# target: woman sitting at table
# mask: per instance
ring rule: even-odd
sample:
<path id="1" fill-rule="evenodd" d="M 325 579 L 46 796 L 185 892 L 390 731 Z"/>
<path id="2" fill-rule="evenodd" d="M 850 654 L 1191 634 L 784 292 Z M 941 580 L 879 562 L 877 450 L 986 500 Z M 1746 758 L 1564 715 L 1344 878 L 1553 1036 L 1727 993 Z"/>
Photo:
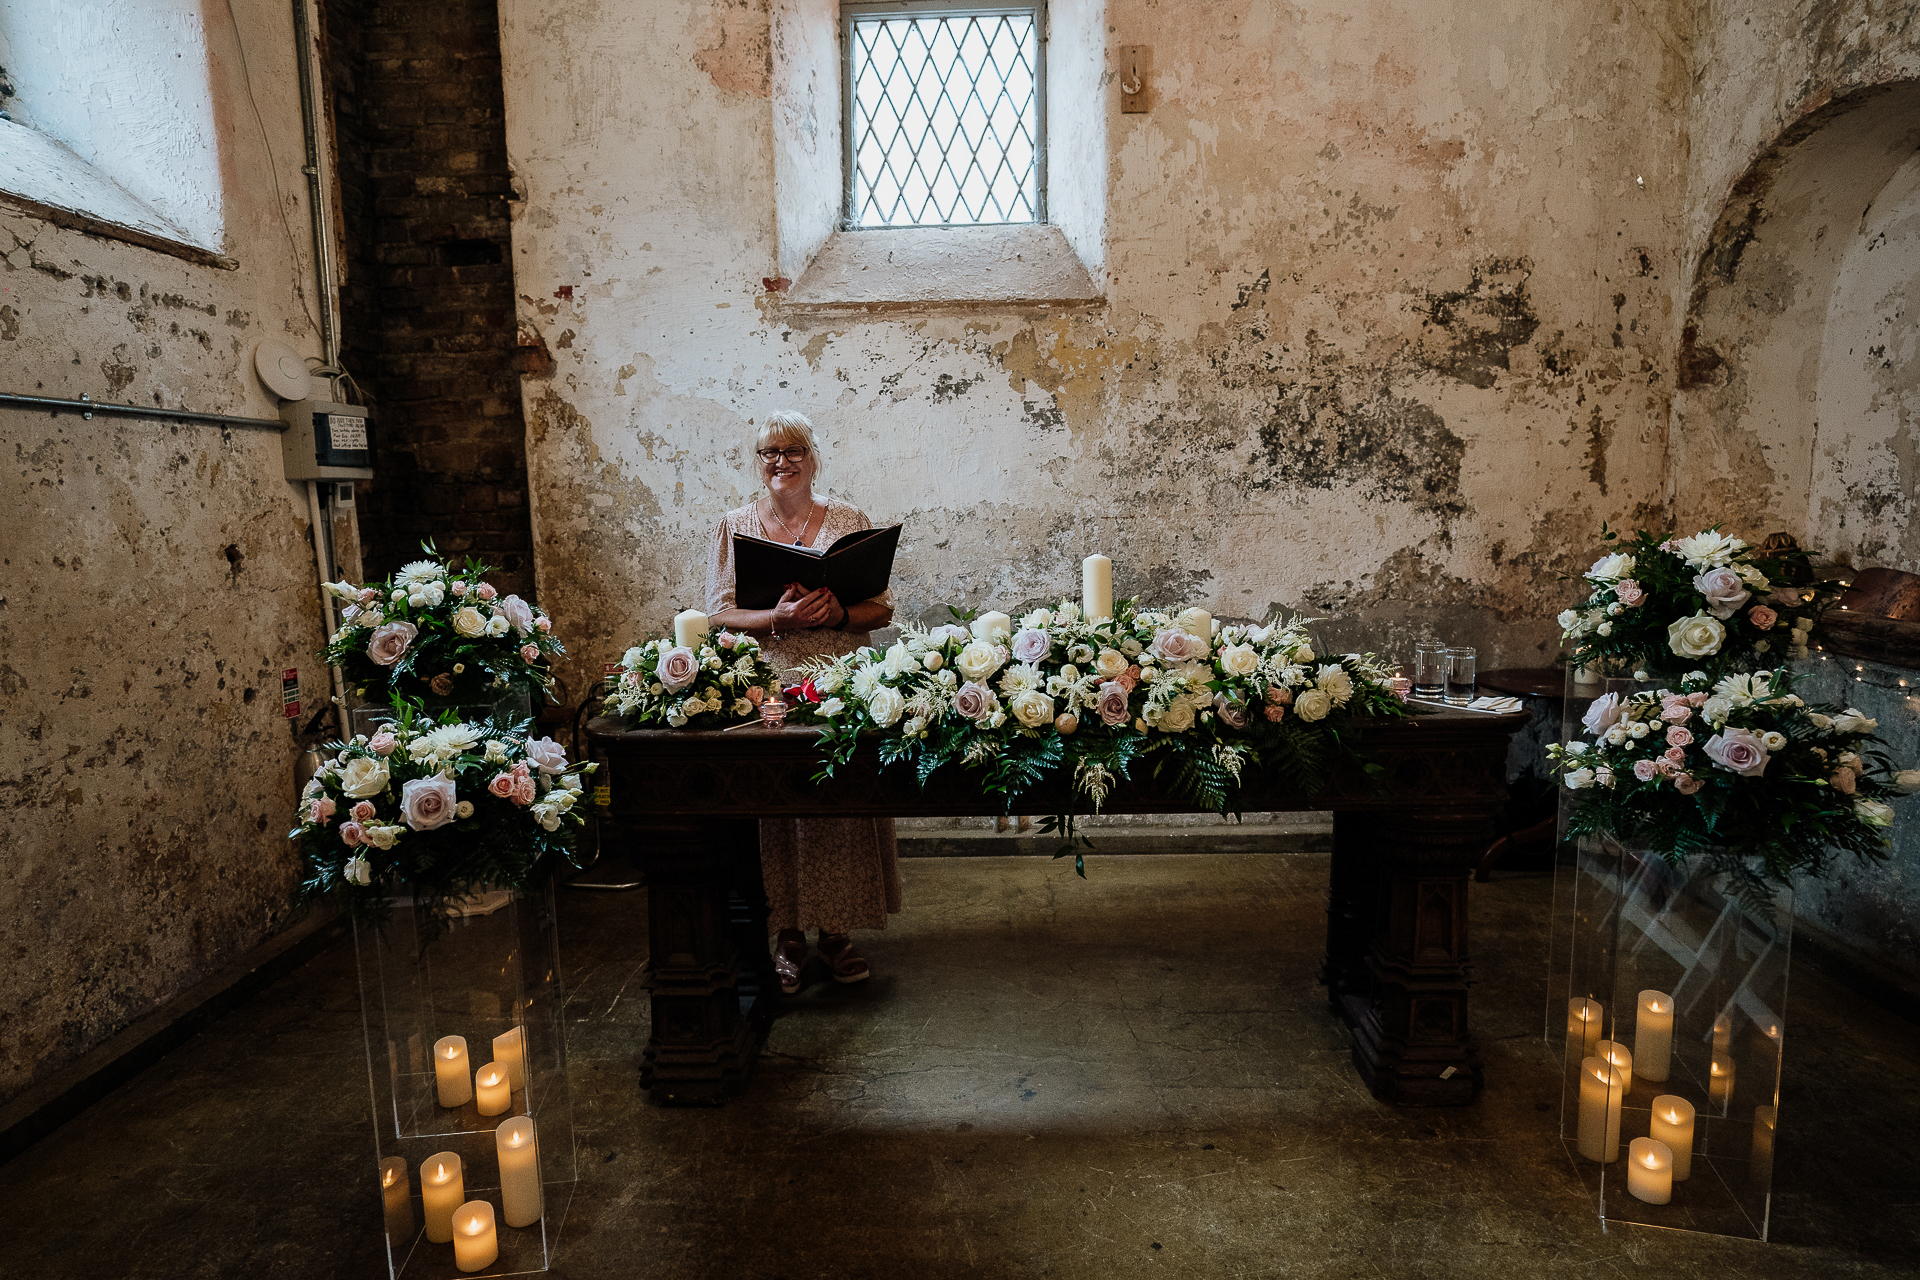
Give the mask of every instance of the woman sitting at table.
<path id="1" fill-rule="evenodd" d="M 818 549 L 872 524 L 859 509 L 833 498 L 816 499 L 812 487 L 819 465 L 811 423 L 799 413 L 774 413 L 757 433 L 752 454 L 765 494 L 721 517 L 713 538 L 706 584 L 707 608 L 713 625 L 755 634 L 773 666 L 789 673 L 810 657 L 844 654 L 869 643 L 869 632 L 891 623 L 891 592 L 864 601 L 840 602 L 827 588 L 811 592 L 792 583 L 772 609 L 752 610 L 736 607 L 733 533 Z M 889 818 L 780 818 L 760 821 L 760 847 L 770 926 L 777 930 L 773 962 L 784 993 L 797 993 L 807 953 L 806 928 L 819 930 L 818 952 L 838 983 L 856 983 L 870 976 L 870 968 L 847 935 L 854 928 L 885 928 L 887 914 L 900 910 L 901 894 L 893 820 Z"/>

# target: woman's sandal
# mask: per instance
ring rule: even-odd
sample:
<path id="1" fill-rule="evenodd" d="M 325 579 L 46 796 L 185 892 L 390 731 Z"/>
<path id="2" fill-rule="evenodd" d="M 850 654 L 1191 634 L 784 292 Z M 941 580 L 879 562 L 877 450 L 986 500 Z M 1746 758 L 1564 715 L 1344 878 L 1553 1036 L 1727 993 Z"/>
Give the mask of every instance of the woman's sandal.
<path id="1" fill-rule="evenodd" d="M 807 951 L 803 935 L 798 941 L 784 938 L 777 940 L 773 950 L 773 960 L 774 970 L 784 995 L 794 995 L 802 988 L 801 972 L 805 964 Z"/>
<path id="2" fill-rule="evenodd" d="M 850 984 L 864 981 L 871 976 L 868 961 L 856 950 L 848 935 L 830 935 L 823 933 L 820 938 L 817 949 L 821 957 L 827 964 L 835 981 L 842 984 Z"/>

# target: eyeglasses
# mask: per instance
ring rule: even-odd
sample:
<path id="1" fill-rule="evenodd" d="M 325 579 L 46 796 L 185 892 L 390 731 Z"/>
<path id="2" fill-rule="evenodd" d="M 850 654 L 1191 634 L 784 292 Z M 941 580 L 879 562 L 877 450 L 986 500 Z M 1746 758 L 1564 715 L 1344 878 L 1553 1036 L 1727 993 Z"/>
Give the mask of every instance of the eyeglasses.
<path id="1" fill-rule="evenodd" d="M 783 459 L 790 464 L 797 464 L 804 460 L 810 451 L 801 445 L 783 449 L 769 448 L 758 450 L 758 455 L 763 462 L 773 464 Z"/>

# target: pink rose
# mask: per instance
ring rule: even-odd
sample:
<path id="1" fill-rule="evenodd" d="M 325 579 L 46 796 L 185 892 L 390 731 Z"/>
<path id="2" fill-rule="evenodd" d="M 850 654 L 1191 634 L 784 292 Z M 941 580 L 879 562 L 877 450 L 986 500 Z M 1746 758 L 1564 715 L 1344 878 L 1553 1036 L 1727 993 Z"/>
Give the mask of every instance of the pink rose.
<path id="1" fill-rule="evenodd" d="M 460 580 L 456 580 L 450 584 L 450 592 L 456 597 L 463 597 L 467 592 L 469 588 L 467 582 Z"/>
<path id="2" fill-rule="evenodd" d="M 534 780 L 529 776 L 520 776 L 516 781 L 512 799 L 515 804 L 523 806 L 532 804 L 536 797 L 536 788 Z"/>
<path id="3" fill-rule="evenodd" d="M 535 629 L 544 634 L 550 633 L 552 625 L 550 619 L 546 615 L 541 615 L 535 619 Z"/>
<path id="4" fill-rule="evenodd" d="M 1270 685 L 1266 690 L 1265 699 L 1271 705 L 1284 707 L 1290 705 L 1294 699 L 1292 690 L 1282 685 Z"/>
<path id="5" fill-rule="evenodd" d="M 1662 753 L 1662 757 L 1675 767 L 1683 766 L 1686 762 L 1686 754 L 1682 746 L 1670 746 L 1668 750 Z"/>
<path id="6" fill-rule="evenodd" d="M 1184 662 L 1194 660 L 1204 653 L 1204 647 L 1199 638 L 1180 628 L 1162 628 L 1156 632 L 1151 648 L 1152 654 L 1168 662 Z"/>
<path id="7" fill-rule="evenodd" d="M 1628 607 L 1636 607 L 1645 601 L 1645 592 L 1634 579 L 1623 579 L 1614 586 L 1614 592 L 1620 603 Z"/>
<path id="8" fill-rule="evenodd" d="M 1287 708 L 1282 705 L 1267 705 L 1264 712 L 1266 718 L 1273 722 L 1281 722 L 1286 714 Z"/>
<path id="9" fill-rule="evenodd" d="M 375 806 L 369 801 L 361 800 L 352 808 L 351 815 L 354 821 L 363 824 L 371 820 L 375 815 L 376 811 Z"/>
<path id="10" fill-rule="evenodd" d="M 1756 777 L 1763 775 L 1770 757 L 1758 736 L 1747 729 L 1729 728 L 1709 739 L 1704 749 L 1717 767 L 1741 776 Z"/>
<path id="11" fill-rule="evenodd" d="M 380 597 L 378 591 L 370 587 L 365 587 L 360 590 L 356 598 L 358 604 L 364 608 Z"/>
<path id="12" fill-rule="evenodd" d="M 548 736 L 526 741 L 525 748 L 528 759 L 544 773 L 551 775 L 565 772 L 568 766 L 564 747 Z"/>
<path id="13" fill-rule="evenodd" d="M 1608 693 L 1595 700 L 1582 718 L 1582 724 L 1590 735 L 1599 737 L 1621 720 L 1624 710 L 1620 696 L 1615 693 Z"/>
<path id="14" fill-rule="evenodd" d="M 1654 760 L 1649 759 L 1642 759 L 1633 764 L 1633 773 L 1636 779 L 1642 782 L 1650 781 L 1656 777 L 1658 773 Z"/>
<path id="15" fill-rule="evenodd" d="M 721 648 L 730 650 L 735 647 L 738 637 L 730 631 L 723 629 L 717 634 L 717 642 Z"/>
<path id="16" fill-rule="evenodd" d="M 529 604 L 515 594 L 508 594 L 501 602 L 498 609 L 501 616 L 505 616 L 509 623 L 522 638 L 527 637 L 533 626 L 533 613 Z"/>
<path id="17" fill-rule="evenodd" d="M 1029 628 L 1017 632 L 1012 639 L 1012 657 L 1023 663 L 1032 664 L 1040 662 L 1047 657 L 1051 649 L 1051 638 L 1045 630 Z"/>
<path id="18" fill-rule="evenodd" d="M 396 737 L 391 731 L 381 730 L 372 737 L 368 744 L 368 749 L 375 754 L 382 756 L 389 756 L 397 745 Z"/>
<path id="19" fill-rule="evenodd" d="M 1671 777 L 1681 771 L 1680 765 L 1673 760 L 1663 756 L 1653 761 L 1655 772 L 1663 777 Z"/>
<path id="20" fill-rule="evenodd" d="M 488 791 L 494 796 L 505 799 L 512 797 L 516 789 L 518 781 L 514 774 L 507 772 L 496 775 L 488 784 Z"/>
<path id="21" fill-rule="evenodd" d="M 1670 747 L 1678 748 L 1688 746 L 1693 740 L 1693 736 L 1689 730 L 1677 724 L 1667 728 L 1665 739 Z"/>
<path id="22" fill-rule="evenodd" d="M 520 655 L 526 663 L 536 662 L 540 656 L 540 649 L 535 645 L 530 643 L 523 646 L 520 651 Z"/>
<path id="23" fill-rule="evenodd" d="M 679 646 L 668 650 L 659 657 L 656 668 L 656 676 L 669 692 L 679 693 L 691 686 L 698 672 L 698 661 L 691 647 Z"/>
<path id="24" fill-rule="evenodd" d="M 1724 621 L 1752 596 L 1734 569 L 1721 567 L 1709 570 L 1693 578 L 1693 586 L 1706 600 L 1709 612 L 1715 617 Z"/>
<path id="25" fill-rule="evenodd" d="M 984 721 L 991 712 L 992 698 L 988 688 L 976 682 L 967 682 L 956 692 L 954 702 L 955 711 L 964 718 L 977 722 Z"/>
<path id="26" fill-rule="evenodd" d="M 371 660 L 378 665 L 391 666 L 404 656 L 418 632 L 416 627 L 406 622 L 386 623 L 375 629 L 370 635 L 366 650 Z"/>
<path id="27" fill-rule="evenodd" d="M 324 823 L 330 819 L 336 810 L 336 803 L 331 797 L 319 796 L 312 803 L 313 820 Z"/>
<path id="28" fill-rule="evenodd" d="M 1696 708 L 1704 704 L 1710 696 L 1707 692 L 1702 691 L 1688 694 L 1686 699 L 1689 704 Z"/>
<path id="29" fill-rule="evenodd" d="M 1120 684 L 1130 693 L 1137 687 L 1140 680 L 1140 668 L 1136 665 L 1130 665 L 1127 670 L 1117 677 L 1114 682 Z"/>
<path id="30" fill-rule="evenodd" d="M 401 815 L 406 825 L 417 831 L 433 830 L 453 821 L 457 804 L 455 783 L 451 778 L 437 776 L 407 780 L 402 786 Z"/>
<path id="31" fill-rule="evenodd" d="M 765 690 L 760 686 L 749 686 L 744 695 L 753 706 L 758 707 L 763 701 L 765 697 Z"/>
<path id="32" fill-rule="evenodd" d="M 1830 779 L 1830 785 L 1845 794 L 1852 795 L 1856 793 L 1856 775 L 1853 769 L 1846 767 L 1838 768 Z"/>
<path id="33" fill-rule="evenodd" d="M 1692 709 L 1683 701 L 1675 701 L 1665 707 L 1661 714 L 1661 719 L 1675 725 L 1684 724 L 1692 715 Z"/>
<path id="34" fill-rule="evenodd" d="M 1778 619 L 1778 615 L 1775 610 L 1763 605 L 1756 605 L 1748 611 L 1748 619 L 1754 626 L 1763 631 L 1773 629 Z"/>
<path id="35" fill-rule="evenodd" d="M 1099 716 L 1105 724 L 1116 727 L 1125 724 L 1130 718 L 1128 705 L 1131 689 L 1119 680 L 1105 682 L 1101 685 L 1097 709 Z"/>
<path id="36" fill-rule="evenodd" d="M 348 821 L 341 824 L 339 831 L 340 837 L 345 845 L 350 848 L 359 847 L 364 841 L 364 829 L 359 822 Z"/>
<path id="37" fill-rule="evenodd" d="M 1229 699 L 1222 695 L 1216 695 L 1214 702 L 1214 710 L 1222 722 L 1235 729 L 1245 729 L 1247 721 L 1245 705 Z"/>
<path id="38" fill-rule="evenodd" d="M 514 764 L 510 771 L 516 779 L 524 778 L 530 776 L 531 768 L 527 761 L 523 760 Z"/>
<path id="39" fill-rule="evenodd" d="M 497 591 L 491 584 L 483 582 L 476 589 L 477 597 L 483 601 L 489 601 L 495 598 Z"/>
<path id="40" fill-rule="evenodd" d="M 1700 791 L 1704 785 L 1690 774 L 1680 773 L 1674 776 L 1673 781 L 1675 788 L 1682 794 L 1691 795 Z"/>

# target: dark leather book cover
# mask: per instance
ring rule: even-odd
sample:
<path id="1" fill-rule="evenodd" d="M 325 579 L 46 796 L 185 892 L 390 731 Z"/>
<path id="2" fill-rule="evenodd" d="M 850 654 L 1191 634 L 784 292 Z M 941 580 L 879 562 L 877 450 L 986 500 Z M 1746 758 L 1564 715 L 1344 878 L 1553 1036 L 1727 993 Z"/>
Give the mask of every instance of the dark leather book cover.
<path id="1" fill-rule="evenodd" d="M 737 533 L 732 534 L 736 579 L 736 608 L 769 609 L 775 606 L 789 583 L 798 582 L 812 590 L 827 586 L 844 606 L 876 597 L 888 588 L 902 525 L 851 532 L 821 552 Z"/>

